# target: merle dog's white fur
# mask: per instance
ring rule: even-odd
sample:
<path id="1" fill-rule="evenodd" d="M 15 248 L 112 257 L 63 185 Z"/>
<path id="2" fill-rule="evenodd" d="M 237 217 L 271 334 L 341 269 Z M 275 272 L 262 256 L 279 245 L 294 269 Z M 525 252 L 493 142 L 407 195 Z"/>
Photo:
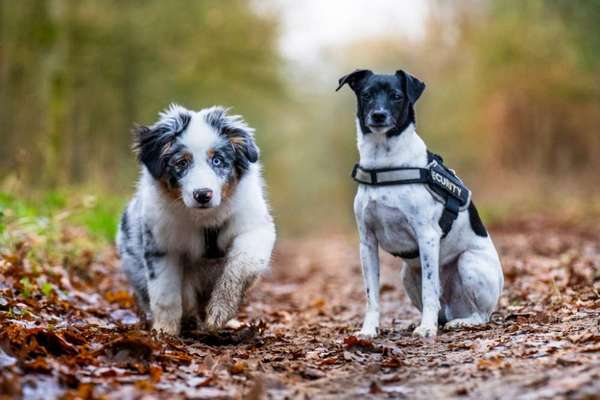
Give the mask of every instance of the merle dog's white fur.
<path id="1" fill-rule="evenodd" d="M 446 321 L 445 328 L 456 328 L 486 323 L 497 305 L 503 286 L 503 275 L 498 255 L 489 235 L 482 236 L 475 233 L 470 222 L 469 210 L 461 211 L 447 236 L 442 240 L 443 234 L 438 222 L 443 211 L 443 204 L 435 200 L 424 184 L 381 186 L 359 185 L 355 196 L 354 209 L 360 240 L 360 255 L 367 296 L 367 308 L 362 328 L 358 334 L 365 337 L 373 337 L 378 334 L 380 319 L 379 288 L 379 247 L 392 254 L 410 253 L 418 249 L 420 256 L 413 259 L 407 259 L 402 274 L 403 283 L 410 300 L 422 313 L 422 320 L 413 333 L 423 337 L 434 337 L 437 333 L 439 320 Z M 368 169 L 395 167 L 426 167 L 428 163 L 427 147 L 416 131 L 413 119 L 404 130 L 393 135 L 387 135 L 388 129 L 374 129 L 370 132 L 363 132 L 360 114 L 356 121 L 357 131 L 357 141 L 361 167 Z"/>
<path id="2" fill-rule="evenodd" d="M 224 108 L 214 107 L 196 112 L 174 105 L 162 113 L 158 122 L 152 126 L 138 128 L 136 142 L 142 163 L 141 174 L 136 193 L 124 212 L 117 240 L 122 266 L 135 290 L 141 308 L 152 316 L 152 328 L 161 332 L 174 335 L 180 332 L 182 319 L 204 320 L 209 329 L 218 329 L 235 316 L 246 289 L 268 268 L 275 239 L 275 228 L 267 206 L 253 132 L 239 116 L 229 116 Z M 224 257 L 207 258 L 206 228 L 216 233 L 216 242 Z M 215 192 L 209 204 L 201 207 L 193 196 L 193 191 L 202 188 L 208 188 Z M 169 171 L 178 156 L 188 158 L 185 174 Z M 229 166 L 218 170 L 211 159 L 222 152 L 220 166 Z"/>

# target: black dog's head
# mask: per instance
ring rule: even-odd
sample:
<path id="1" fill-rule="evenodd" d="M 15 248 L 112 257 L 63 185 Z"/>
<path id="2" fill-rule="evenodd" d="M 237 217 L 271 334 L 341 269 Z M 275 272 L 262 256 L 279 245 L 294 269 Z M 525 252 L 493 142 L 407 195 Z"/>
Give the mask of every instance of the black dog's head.
<path id="1" fill-rule="evenodd" d="M 426 85 L 421 81 L 403 70 L 398 71 L 392 75 L 375 74 L 369 70 L 357 70 L 339 79 L 339 85 L 336 91 L 347 83 L 356 94 L 358 103 L 357 116 L 363 133 L 385 133 L 388 137 L 400 134 L 411 124 L 415 122 L 414 105 L 424 90 Z"/>

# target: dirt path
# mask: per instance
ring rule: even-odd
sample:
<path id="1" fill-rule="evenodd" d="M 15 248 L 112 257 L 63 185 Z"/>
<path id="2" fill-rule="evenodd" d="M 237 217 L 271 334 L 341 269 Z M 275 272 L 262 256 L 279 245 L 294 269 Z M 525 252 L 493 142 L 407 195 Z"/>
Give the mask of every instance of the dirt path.
<path id="1" fill-rule="evenodd" d="M 253 290 L 240 318 L 242 326 L 212 337 L 192 330 L 182 338 L 157 338 L 144 329 L 135 315 L 122 278 L 114 274 L 116 261 L 110 252 L 97 259 L 90 256 L 85 267 L 50 265 L 34 270 L 28 261 L 27 242 L 13 254 L 5 254 L 0 264 L 0 339 L 1 392 L 9 397 L 126 398 L 156 397 L 225 398 L 376 398 L 599 398 L 600 392 L 600 228 L 553 223 L 540 219 L 498 227 L 492 232 L 502 257 L 507 281 L 501 307 L 493 322 L 475 331 L 440 332 L 436 341 L 426 342 L 411 336 L 411 325 L 419 319 L 400 286 L 401 261 L 384 255 L 382 281 L 383 335 L 370 343 L 351 336 L 358 329 L 362 316 L 364 296 L 355 242 L 341 237 L 279 243 L 272 274 Z M 41 273 L 49 276 L 48 282 L 59 290 L 45 295 L 39 283 Z"/>

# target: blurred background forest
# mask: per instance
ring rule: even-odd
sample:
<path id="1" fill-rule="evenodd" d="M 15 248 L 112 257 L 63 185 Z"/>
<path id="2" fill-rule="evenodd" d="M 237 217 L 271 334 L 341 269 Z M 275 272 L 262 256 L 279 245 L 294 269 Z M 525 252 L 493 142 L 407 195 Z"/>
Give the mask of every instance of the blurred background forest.
<path id="1" fill-rule="evenodd" d="M 231 106 L 257 130 L 272 206 L 281 232 L 290 235 L 311 232 L 353 232 L 352 201 L 354 187 L 348 173 L 356 159 L 353 96 L 348 90 L 334 93 L 338 77 L 358 67 L 388 72 L 404 67 L 429 85 L 417 107 L 418 130 L 433 151 L 441 153 L 473 189 L 486 219 L 502 218 L 514 211 L 543 210 L 586 213 L 600 211 L 600 177 L 600 0 L 541 0 L 381 1 L 228 1 L 0 0 L 0 212 L 29 216 L 69 209 L 69 217 L 83 221 L 91 230 L 107 238 L 112 237 L 120 210 L 133 190 L 138 168 L 130 148 L 132 124 L 153 122 L 158 112 L 173 101 L 197 109 L 215 104 Z"/>

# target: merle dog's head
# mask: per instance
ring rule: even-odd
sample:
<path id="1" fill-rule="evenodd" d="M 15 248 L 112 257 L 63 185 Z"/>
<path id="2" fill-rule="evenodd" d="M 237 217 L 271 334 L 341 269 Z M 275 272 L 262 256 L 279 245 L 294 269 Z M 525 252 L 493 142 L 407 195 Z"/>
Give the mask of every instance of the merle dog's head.
<path id="1" fill-rule="evenodd" d="M 253 129 L 249 127 L 240 116 L 228 115 L 225 108 L 217 106 L 195 112 L 176 105 L 172 105 L 160 114 L 159 121 L 152 125 L 135 127 L 134 147 L 138 153 L 138 158 L 154 179 L 160 182 L 163 189 L 173 197 L 191 208 L 209 208 L 218 207 L 224 199 L 232 195 L 238 182 L 258 158 L 258 149 L 253 138 Z"/>
<path id="2" fill-rule="evenodd" d="M 414 105 L 424 90 L 426 85 L 421 81 L 403 70 L 398 70 L 394 75 L 375 74 L 369 70 L 357 70 L 340 78 L 337 90 L 348 83 L 356 95 L 358 104 L 357 115 L 363 134 L 374 133 L 384 133 L 388 136 L 393 136 L 402 133 L 410 124 L 415 122 Z"/>

